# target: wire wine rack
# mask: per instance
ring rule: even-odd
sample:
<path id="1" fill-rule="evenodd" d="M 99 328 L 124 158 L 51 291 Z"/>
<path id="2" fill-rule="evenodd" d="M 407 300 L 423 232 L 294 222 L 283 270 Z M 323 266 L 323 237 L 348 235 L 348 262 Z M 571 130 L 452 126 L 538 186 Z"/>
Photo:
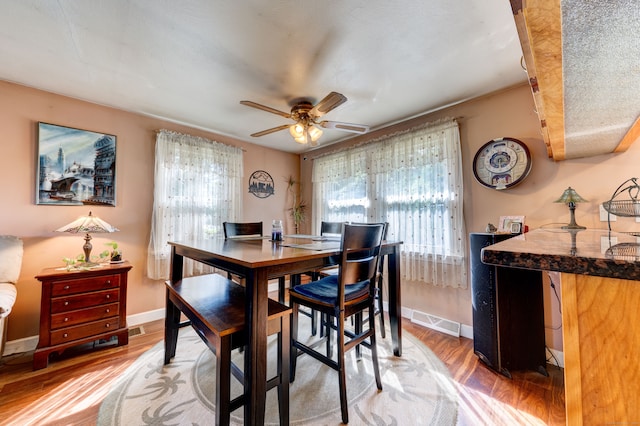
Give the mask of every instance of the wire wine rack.
<path id="1" fill-rule="evenodd" d="M 614 192 L 611 198 L 602 204 L 604 209 L 608 212 L 607 219 L 609 231 L 611 231 L 611 215 L 626 217 L 640 217 L 640 184 L 638 184 L 638 178 L 633 177 L 627 180 L 620 185 Z M 640 243 L 630 243 L 626 242 L 612 245 L 606 250 L 605 255 L 610 258 L 623 260 L 634 261 L 640 260 Z M 624 232 L 627 234 L 640 237 L 640 232 Z"/>

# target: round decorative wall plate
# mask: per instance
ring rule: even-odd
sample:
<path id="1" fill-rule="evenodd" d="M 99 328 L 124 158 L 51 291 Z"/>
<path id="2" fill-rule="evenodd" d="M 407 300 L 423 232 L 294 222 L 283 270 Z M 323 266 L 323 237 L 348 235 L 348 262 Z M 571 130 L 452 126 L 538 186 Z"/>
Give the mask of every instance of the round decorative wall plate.
<path id="1" fill-rule="evenodd" d="M 484 144 L 477 152 L 473 161 L 473 173 L 478 182 L 486 187 L 498 190 L 508 189 L 518 184 L 524 180 L 530 172 L 532 163 L 530 153 L 527 146 L 521 141 L 507 137 L 495 139 Z"/>
<path id="2" fill-rule="evenodd" d="M 249 182 L 249 192 L 255 196 L 259 198 L 266 198 L 274 194 L 274 183 L 273 179 L 270 174 L 265 171 L 261 170 L 257 170 L 250 175 Z"/>

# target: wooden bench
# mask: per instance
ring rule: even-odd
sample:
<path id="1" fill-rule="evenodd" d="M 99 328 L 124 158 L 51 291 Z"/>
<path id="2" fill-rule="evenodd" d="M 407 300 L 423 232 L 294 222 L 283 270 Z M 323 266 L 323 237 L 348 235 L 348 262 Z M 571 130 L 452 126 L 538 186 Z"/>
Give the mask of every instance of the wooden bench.
<path id="1" fill-rule="evenodd" d="M 176 283 L 166 282 L 165 355 L 164 362 L 166 366 L 175 355 L 179 328 L 191 325 L 209 348 L 216 356 L 216 425 L 228 425 L 230 420 L 230 413 L 244 404 L 245 390 L 244 394 L 232 400 L 230 392 L 231 374 L 244 384 L 243 372 L 231 361 L 231 350 L 246 345 L 245 326 L 245 289 L 238 284 L 218 274 L 184 278 Z M 267 382 L 267 390 L 277 386 L 281 426 L 289 424 L 289 387 L 290 321 L 291 309 L 269 298 L 268 313 L 268 335 L 278 334 L 278 346 L 277 375 Z M 180 323 L 181 312 L 190 320 Z"/>

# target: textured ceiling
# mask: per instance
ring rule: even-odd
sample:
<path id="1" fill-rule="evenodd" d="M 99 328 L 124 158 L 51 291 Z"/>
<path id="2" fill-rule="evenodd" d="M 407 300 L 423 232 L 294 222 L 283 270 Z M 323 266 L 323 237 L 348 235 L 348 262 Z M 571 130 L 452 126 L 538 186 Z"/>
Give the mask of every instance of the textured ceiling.
<path id="1" fill-rule="evenodd" d="M 581 0 L 562 0 L 562 27 L 565 134 L 566 158 L 589 156 L 614 151 L 632 125 L 640 115 L 640 35 L 640 11 L 637 0 L 604 0 L 596 2 Z"/>
<path id="2" fill-rule="evenodd" d="M 256 139 L 249 134 L 289 122 L 285 118 L 238 104 L 242 100 L 251 100 L 287 112 L 290 100 L 301 97 L 320 99 L 333 90 L 345 94 L 349 101 L 326 115 L 327 120 L 367 124 L 374 129 L 526 81 L 520 62 L 522 52 L 508 0 L 457 1 L 445 0 L 407 0 L 400 2 L 361 0 L 245 0 L 241 1 L 221 0 L 0 0 L 0 79 L 109 106 L 153 116 L 291 152 L 302 152 L 310 148 L 294 143 L 286 130 Z M 327 128 L 319 142 L 324 145 L 347 138 L 353 135 Z"/>
<path id="3" fill-rule="evenodd" d="M 636 0 L 601 0 L 596 2 L 589 0 L 512 0 L 511 4 L 541 125 L 541 133 L 547 146 L 549 156 L 556 160 L 572 159 L 625 151 L 640 138 L 640 104 L 637 100 L 640 94 L 640 15 Z"/>

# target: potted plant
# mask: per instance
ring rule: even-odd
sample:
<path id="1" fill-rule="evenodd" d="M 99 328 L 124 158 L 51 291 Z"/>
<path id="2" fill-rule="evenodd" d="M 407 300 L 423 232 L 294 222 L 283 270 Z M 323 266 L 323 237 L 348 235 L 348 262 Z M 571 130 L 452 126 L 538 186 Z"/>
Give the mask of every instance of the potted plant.
<path id="1" fill-rule="evenodd" d="M 117 242 L 112 241 L 104 244 L 110 246 L 112 250 L 106 250 L 99 256 L 102 258 L 108 257 L 111 263 L 119 263 L 123 261 L 122 257 L 122 253 L 118 246 Z"/>
<path id="2" fill-rule="evenodd" d="M 300 198 L 299 194 L 301 190 L 301 183 L 297 181 L 290 175 L 287 181 L 288 189 L 292 196 L 292 206 L 289 210 L 291 214 L 294 225 L 295 233 L 298 234 L 299 232 L 301 223 L 305 221 L 306 209 L 307 207 L 304 201 Z"/>

